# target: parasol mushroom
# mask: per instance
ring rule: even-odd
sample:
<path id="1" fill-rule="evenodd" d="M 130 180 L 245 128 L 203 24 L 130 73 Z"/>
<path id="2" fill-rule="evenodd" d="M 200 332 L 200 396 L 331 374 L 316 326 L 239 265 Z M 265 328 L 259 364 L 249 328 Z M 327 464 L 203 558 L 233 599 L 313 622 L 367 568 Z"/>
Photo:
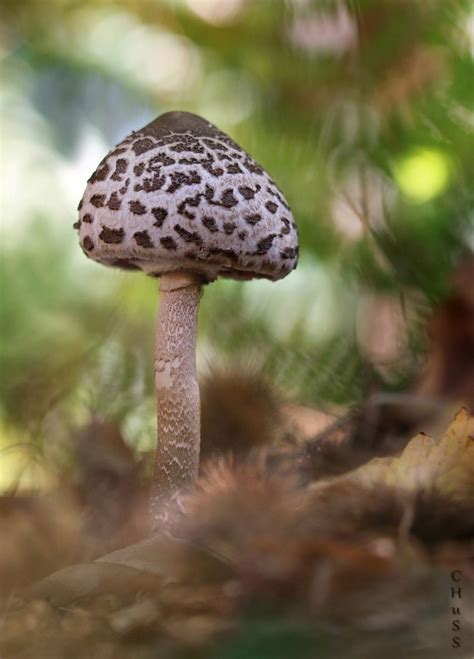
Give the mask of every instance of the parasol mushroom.
<path id="1" fill-rule="evenodd" d="M 104 265 L 138 270 L 160 278 L 160 305 L 156 332 L 155 377 L 158 411 L 158 444 L 151 497 L 152 525 L 170 524 L 169 503 L 194 485 L 198 473 L 200 436 L 200 403 L 196 372 L 195 347 L 198 309 L 202 286 L 222 277 L 246 280 L 254 278 L 281 279 L 296 267 L 298 248 L 296 227 L 289 206 L 273 180 L 254 160 L 224 133 L 203 118 L 187 112 L 169 112 L 128 136 L 103 159 L 89 180 L 79 208 L 79 220 L 74 226 L 78 229 L 81 246 L 86 256 Z"/>

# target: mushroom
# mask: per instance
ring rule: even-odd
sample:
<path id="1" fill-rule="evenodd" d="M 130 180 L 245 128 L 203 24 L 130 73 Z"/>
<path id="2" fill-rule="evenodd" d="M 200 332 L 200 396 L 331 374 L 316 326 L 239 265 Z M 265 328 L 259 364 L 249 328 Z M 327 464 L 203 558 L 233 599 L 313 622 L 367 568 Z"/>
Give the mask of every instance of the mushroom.
<path id="1" fill-rule="evenodd" d="M 198 475 L 200 436 L 200 403 L 196 372 L 195 349 L 198 309 L 202 286 L 222 277 L 244 280 L 255 278 L 281 279 L 296 267 L 298 251 L 297 232 L 291 211 L 281 191 L 265 171 L 229 137 L 203 118 L 187 112 L 168 112 L 128 136 L 102 160 L 89 180 L 79 208 L 79 220 L 74 226 L 78 229 L 81 246 L 87 257 L 105 265 L 138 270 L 160 279 L 160 305 L 156 332 L 155 377 L 158 412 L 158 444 L 150 503 L 153 527 L 170 524 L 169 502 L 178 498 L 180 492 L 191 489 Z"/>

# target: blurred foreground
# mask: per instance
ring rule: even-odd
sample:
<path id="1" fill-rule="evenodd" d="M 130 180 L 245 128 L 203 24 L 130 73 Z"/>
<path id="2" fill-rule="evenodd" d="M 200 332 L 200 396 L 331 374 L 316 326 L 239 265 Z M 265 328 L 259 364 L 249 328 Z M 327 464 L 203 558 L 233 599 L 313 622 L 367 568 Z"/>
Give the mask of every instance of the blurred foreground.
<path id="1" fill-rule="evenodd" d="M 78 247 L 72 227 L 86 180 L 107 151 L 128 133 L 168 109 L 187 109 L 203 115 L 236 138 L 271 174 L 291 204 L 300 232 L 301 260 L 298 269 L 282 283 L 217 281 L 205 291 L 199 321 L 198 366 L 202 374 L 223 363 L 242 363 L 264 371 L 291 402 L 306 403 L 337 416 L 358 406 L 372 394 L 404 392 L 416 386 L 427 352 L 426 323 L 432 311 L 460 287 L 462 298 L 470 286 L 470 274 L 460 284 L 454 271 L 472 250 L 473 229 L 470 191 L 473 161 L 470 147 L 472 95 L 468 1 L 413 3 L 397 0 L 345 2 L 302 1 L 178 0 L 110 3 L 103 0 L 85 0 L 75 3 L 6 0 L 2 5 L 2 142 L 3 146 L 2 243 L 2 424 L 3 462 L 0 487 L 31 491 L 53 487 L 75 466 L 71 435 L 94 420 L 118 423 L 128 446 L 138 455 L 154 448 L 155 429 L 151 358 L 157 299 L 155 282 L 137 274 L 123 274 L 89 262 Z M 462 365 L 465 381 L 426 386 L 426 393 L 462 400 L 472 373 L 472 307 L 454 302 L 434 331 L 457 337 L 456 367 Z"/>
<path id="2" fill-rule="evenodd" d="M 122 542 L 145 535 L 147 526 L 131 528 L 119 538 L 110 532 L 124 529 L 124 519 L 140 520 L 139 507 L 131 512 L 131 500 L 139 500 L 136 480 L 127 480 L 127 497 L 112 487 L 113 478 L 94 480 L 94 468 L 89 463 L 89 496 L 96 488 L 92 509 L 66 485 L 54 497 L 3 503 L 2 518 L 6 542 L 1 549 L 2 583 L 5 588 L 0 647 L 7 657 L 180 657 L 333 657 L 340 653 L 347 657 L 405 656 L 446 659 L 455 646 L 457 656 L 469 659 L 474 638 L 474 571 L 472 560 L 474 529 L 474 419 L 463 408 L 443 436 L 435 440 L 421 433 L 410 441 L 399 457 L 368 460 L 370 453 L 354 446 L 350 436 L 299 441 L 289 434 L 276 445 L 254 447 L 246 457 L 211 460 L 205 468 L 195 493 L 186 498 L 176 514 L 179 521 L 175 537 L 160 534 L 95 559 L 90 540 L 94 539 L 97 553 L 113 540 Z M 32 579 L 72 561 L 77 563 L 25 587 Z M 454 604 L 459 605 L 457 629 L 450 628 Z M 109 526 L 107 537 L 102 536 L 93 519 Z M 111 500 L 122 506 L 118 516 L 111 515 Z M 454 601 L 451 588 L 461 588 L 459 600 Z"/>

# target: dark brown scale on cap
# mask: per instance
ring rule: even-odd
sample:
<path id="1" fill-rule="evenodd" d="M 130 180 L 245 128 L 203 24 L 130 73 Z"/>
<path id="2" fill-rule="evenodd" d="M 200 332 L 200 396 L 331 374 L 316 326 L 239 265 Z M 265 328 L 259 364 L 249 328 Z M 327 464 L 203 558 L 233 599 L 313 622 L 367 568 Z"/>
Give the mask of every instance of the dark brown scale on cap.
<path id="1" fill-rule="evenodd" d="M 93 183 L 97 181 L 102 181 L 106 179 L 109 172 L 110 172 L 110 168 L 108 164 L 106 163 L 105 163 L 98 167 L 98 168 L 93 174 L 90 178 L 88 182 Z"/>
<path id="2" fill-rule="evenodd" d="M 278 279 L 291 272 L 297 262 L 297 234 L 292 216 L 282 193 L 266 172 L 227 135 L 201 117 L 185 112 L 171 112 L 161 116 L 125 139 L 100 163 L 89 182 L 79 210 L 79 220 L 76 225 L 83 248 L 90 257 L 105 264 L 142 269 L 154 276 L 191 267 L 192 274 L 198 273 L 204 282 L 223 276 L 241 279 L 261 278 Z M 95 242 L 87 229 L 93 221 L 100 221 L 100 234 Z M 147 250 L 137 255 L 137 246 Z"/>
<path id="3" fill-rule="evenodd" d="M 160 227 L 162 226 L 168 214 L 168 212 L 166 208 L 160 207 L 156 207 L 151 209 L 151 211 L 156 221 L 154 223 L 155 226 Z"/>
<path id="4" fill-rule="evenodd" d="M 197 232 L 190 232 L 185 229 L 179 225 L 177 223 L 174 227 L 174 229 L 182 239 L 188 242 L 196 243 L 198 245 L 202 244 L 202 239 Z"/>
<path id="5" fill-rule="evenodd" d="M 271 249 L 273 242 L 273 241 L 276 236 L 276 234 L 271 234 L 266 237 L 258 242 L 257 245 L 257 249 L 255 253 L 253 253 L 257 255 L 260 254 L 265 254 Z"/>
<path id="6" fill-rule="evenodd" d="M 173 152 L 180 153 L 187 151 L 194 153 L 200 154 L 204 154 L 204 147 L 200 146 L 198 142 L 183 142 L 185 143 L 176 144 L 170 147 Z"/>
<path id="7" fill-rule="evenodd" d="M 207 158 L 200 161 L 201 166 L 210 174 L 215 177 L 221 177 L 224 173 L 224 169 L 221 167 L 213 167 L 214 159 L 212 156 L 208 156 Z"/>
<path id="8" fill-rule="evenodd" d="M 224 151 L 228 151 L 228 148 L 224 145 L 220 143 L 215 140 L 207 138 L 204 138 L 203 141 L 207 146 L 211 147 L 212 150 Z"/>
<path id="9" fill-rule="evenodd" d="M 218 160 L 223 161 L 227 161 L 232 160 L 232 158 L 229 154 L 225 153 L 216 153 L 215 156 Z M 238 172 L 234 172 L 232 173 L 236 173 Z"/>
<path id="10" fill-rule="evenodd" d="M 125 159 L 121 158 L 117 160 L 115 170 L 111 176 L 111 179 L 117 181 L 122 181 L 123 179 L 122 178 L 123 174 L 127 171 L 128 161 Z"/>
<path id="11" fill-rule="evenodd" d="M 168 166 L 172 165 L 176 163 L 175 159 L 170 157 L 164 152 L 160 152 L 150 160 L 147 169 L 149 171 L 162 166 Z"/>
<path id="12" fill-rule="evenodd" d="M 204 194 L 207 201 L 211 203 L 212 203 L 215 193 L 215 189 L 211 186 L 210 185 L 206 185 L 205 192 Z"/>
<path id="13" fill-rule="evenodd" d="M 220 203 L 223 207 L 228 208 L 230 208 L 234 206 L 238 203 L 237 199 L 235 197 L 232 189 L 228 189 L 226 190 L 225 190 L 221 198 L 221 202 Z"/>
<path id="14" fill-rule="evenodd" d="M 220 201 L 216 201 L 213 199 L 215 191 L 211 186 L 207 185 L 205 195 L 207 201 L 211 204 L 217 206 L 221 206 L 225 208 L 231 208 L 238 204 L 238 200 L 235 198 L 233 190 L 230 188 L 226 189 L 222 194 Z"/>
<path id="15" fill-rule="evenodd" d="M 142 154 L 148 151 L 153 148 L 154 142 L 150 139 L 146 138 L 144 139 L 140 139 L 135 142 L 132 146 L 133 151 L 137 156 Z"/>
<path id="16" fill-rule="evenodd" d="M 124 185 L 119 190 L 120 194 L 125 194 L 130 184 L 130 178 L 127 178 Z"/>
<path id="17" fill-rule="evenodd" d="M 232 235 L 232 234 L 235 230 L 237 226 L 234 222 L 228 221 L 229 222 L 224 222 L 223 226 L 224 232 L 228 235 Z"/>
<path id="18" fill-rule="evenodd" d="M 113 229 L 104 225 L 99 235 L 99 239 L 106 243 L 113 244 L 118 244 L 122 242 L 124 238 L 125 234 L 124 230 L 122 228 L 118 229 Z"/>
<path id="19" fill-rule="evenodd" d="M 180 158 L 178 162 L 180 163 L 178 164 L 198 164 L 202 161 L 198 158 L 196 157 L 192 157 L 190 158 Z"/>
<path id="20" fill-rule="evenodd" d="M 146 213 L 147 212 L 147 208 L 140 201 L 136 200 L 129 202 L 130 211 L 134 214 L 138 215 L 142 215 Z"/>
<path id="21" fill-rule="evenodd" d="M 91 197 L 90 202 L 91 204 L 97 208 L 99 208 L 103 206 L 105 201 L 105 197 L 107 197 L 103 194 L 96 194 Z"/>
<path id="22" fill-rule="evenodd" d="M 209 216 L 203 216 L 202 219 L 202 223 L 209 231 L 213 232 L 217 232 L 218 228 L 216 222 L 214 218 Z"/>
<path id="23" fill-rule="evenodd" d="M 166 249 L 171 250 L 176 250 L 177 246 L 175 240 L 170 236 L 166 236 L 162 238 L 160 238 L 160 242 L 162 246 Z"/>
<path id="24" fill-rule="evenodd" d="M 260 185 L 257 185 L 255 190 L 247 186 L 242 186 L 238 188 L 238 189 L 240 193 L 243 197 L 245 199 L 253 199 L 257 193 L 260 189 Z"/>
<path id="25" fill-rule="evenodd" d="M 111 154 L 108 155 L 110 156 L 116 156 L 121 154 L 127 152 L 128 149 L 125 147 L 117 147 L 117 148 L 113 150 Z"/>
<path id="26" fill-rule="evenodd" d="M 263 169 L 258 165 L 254 163 L 252 163 L 248 158 L 244 163 L 245 168 L 251 173 L 260 174 L 260 175 L 264 173 Z"/>
<path id="27" fill-rule="evenodd" d="M 283 217 L 279 220 L 283 223 L 284 227 L 281 229 L 281 233 L 284 234 L 289 234 L 291 230 L 290 227 L 290 222 L 287 217 Z"/>
<path id="28" fill-rule="evenodd" d="M 278 201 L 286 210 L 291 211 L 290 207 L 289 206 L 286 202 L 283 197 L 277 190 L 273 190 L 273 189 L 267 186 L 266 190 L 271 196 L 275 197 Z M 269 181 L 277 188 L 276 183 L 272 180 Z"/>
<path id="29" fill-rule="evenodd" d="M 133 235 L 134 239 L 137 244 L 138 245 L 145 248 L 151 248 L 154 246 L 147 231 L 145 230 L 146 231 L 135 232 Z"/>
<path id="30" fill-rule="evenodd" d="M 133 187 L 135 191 L 139 191 L 143 190 L 147 193 L 154 192 L 160 190 L 164 185 L 166 181 L 166 176 L 161 176 L 157 173 L 151 178 L 144 178 L 142 184 L 137 184 Z"/>
<path id="31" fill-rule="evenodd" d="M 261 214 L 257 213 L 253 213 L 255 214 L 245 215 L 245 220 L 248 224 L 253 225 L 257 224 L 262 218 Z"/>
<path id="32" fill-rule="evenodd" d="M 176 172 L 171 174 L 171 183 L 167 190 L 168 193 L 172 193 L 178 190 L 183 186 L 188 186 L 196 184 L 201 182 L 201 178 L 195 170 L 191 170 L 188 175 L 182 172 Z"/>
<path id="33" fill-rule="evenodd" d="M 178 205 L 177 210 L 178 213 L 187 217 L 190 219 L 194 219 L 196 214 L 187 210 L 187 206 L 195 207 L 199 206 L 202 195 L 198 193 L 198 194 L 193 197 L 187 197 Z"/>
<path id="34" fill-rule="evenodd" d="M 90 251 L 94 249 L 94 244 L 92 240 L 89 236 L 85 236 L 82 243 L 85 250 Z"/>
<path id="35" fill-rule="evenodd" d="M 114 192 L 110 197 L 107 203 L 107 207 L 111 210 L 116 211 L 120 209 L 121 207 L 122 202 L 120 198 L 119 197 L 117 192 Z"/>

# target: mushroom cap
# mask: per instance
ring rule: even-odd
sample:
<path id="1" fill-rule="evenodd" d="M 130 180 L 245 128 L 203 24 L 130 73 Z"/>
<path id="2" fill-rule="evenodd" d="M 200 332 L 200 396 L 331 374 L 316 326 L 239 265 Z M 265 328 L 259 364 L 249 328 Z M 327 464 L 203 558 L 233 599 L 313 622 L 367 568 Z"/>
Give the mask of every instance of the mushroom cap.
<path id="1" fill-rule="evenodd" d="M 276 280 L 285 276 L 296 267 L 298 252 L 297 229 L 290 209 L 282 193 L 264 169 L 224 133 L 203 118 L 187 112 L 170 112 L 162 115 L 137 132 L 133 132 L 103 159 L 89 180 L 79 207 L 79 221 L 74 225 L 79 231 L 81 247 L 88 257 L 105 265 L 142 270 L 156 277 L 170 272 L 190 272 L 209 282 L 221 276 L 239 279 L 264 278 Z"/>

